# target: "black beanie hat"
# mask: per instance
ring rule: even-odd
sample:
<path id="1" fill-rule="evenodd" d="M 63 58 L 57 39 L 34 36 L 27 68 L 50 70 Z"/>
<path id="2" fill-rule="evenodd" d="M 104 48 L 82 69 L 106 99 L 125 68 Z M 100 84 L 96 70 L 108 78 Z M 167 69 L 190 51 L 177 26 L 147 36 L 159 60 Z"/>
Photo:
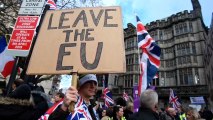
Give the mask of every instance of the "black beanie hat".
<path id="1" fill-rule="evenodd" d="M 31 91 L 30 87 L 26 84 L 23 84 L 21 85 L 14 90 L 9 96 L 9 97 L 17 99 L 28 99 L 29 100 L 31 95 Z"/>

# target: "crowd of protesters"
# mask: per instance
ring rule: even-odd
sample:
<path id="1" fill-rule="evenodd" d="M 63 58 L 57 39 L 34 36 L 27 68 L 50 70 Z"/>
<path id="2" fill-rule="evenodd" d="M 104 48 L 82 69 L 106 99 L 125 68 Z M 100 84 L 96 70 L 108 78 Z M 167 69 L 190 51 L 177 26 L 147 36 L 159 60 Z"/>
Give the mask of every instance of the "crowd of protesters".
<path id="1" fill-rule="evenodd" d="M 97 80 L 96 75 L 92 74 L 88 74 L 80 76 L 79 83 L 77 88 L 71 87 L 67 90 L 65 94 L 57 92 L 51 100 L 48 97 L 44 92 L 44 90 L 41 86 L 37 86 L 29 84 L 26 84 L 20 79 L 15 80 L 12 86 L 12 90 L 10 94 L 6 97 L 0 97 L 0 119 L 5 120 L 75 120 L 83 118 L 90 120 L 213 120 L 213 115 L 211 111 L 206 108 L 203 108 L 199 111 L 193 108 L 187 108 L 181 107 L 177 109 L 170 107 L 162 108 L 158 108 L 158 95 L 156 91 L 150 89 L 146 90 L 141 94 L 140 99 L 140 108 L 136 113 L 134 110 L 133 103 L 132 99 L 127 101 L 122 98 L 116 99 L 115 104 L 108 107 L 104 107 L 99 104 L 101 103 L 92 99 L 96 95 L 97 87 Z M 71 102 L 75 102 L 74 112 L 69 112 L 69 106 Z M 77 111 L 81 110 L 85 111 L 80 115 Z"/>

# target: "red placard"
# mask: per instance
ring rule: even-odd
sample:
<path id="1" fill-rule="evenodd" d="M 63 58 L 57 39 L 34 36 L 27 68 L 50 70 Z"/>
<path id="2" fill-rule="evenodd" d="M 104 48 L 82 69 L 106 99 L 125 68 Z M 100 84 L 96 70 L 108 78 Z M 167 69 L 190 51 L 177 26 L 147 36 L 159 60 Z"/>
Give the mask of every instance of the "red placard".
<path id="1" fill-rule="evenodd" d="M 30 48 L 34 33 L 34 30 L 14 30 L 11 37 L 9 45 L 8 44 L 8 49 L 11 50 L 11 49 L 14 50 L 29 50 Z"/>
<path id="2" fill-rule="evenodd" d="M 35 29 L 39 19 L 39 16 L 18 16 L 15 26 L 15 29 Z"/>

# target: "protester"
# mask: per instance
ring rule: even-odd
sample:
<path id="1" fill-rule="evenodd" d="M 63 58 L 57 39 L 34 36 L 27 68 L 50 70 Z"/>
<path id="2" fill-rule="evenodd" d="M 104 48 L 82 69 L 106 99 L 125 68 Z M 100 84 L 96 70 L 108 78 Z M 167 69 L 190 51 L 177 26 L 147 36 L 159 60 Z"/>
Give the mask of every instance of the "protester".
<path id="1" fill-rule="evenodd" d="M 186 120 L 186 116 L 183 106 L 180 106 L 178 109 L 177 114 L 177 118 L 180 120 Z"/>
<path id="2" fill-rule="evenodd" d="M 110 120 L 109 113 L 109 111 L 105 109 L 104 108 L 102 112 L 102 116 L 101 120 Z"/>
<path id="3" fill-rule="evenodd" d="M 64 93 L 61 92 L 57 92 L 55 96 L 54 97 L 54 102 L 57 103 L 61 101 L 64 97 Z"/>
<path id="4" fill-rule="evenodd" d="M 19 78 L 15 80 L 12 85 L 12 91 L 13 91 L 19 86 L 25 82 L 21 79 Z"/>
<path id="5" fill-rule="evenodd" d="M 129 117 L 129 120 L 159 120 L 159 117 L 157 113 L 158 96 L 158 95 L 154 90 L 148 89 L 150 90 L 146 90 L 141 94 L 140 99 L 140 106 L 139 111 L 135 113 Z"/>
<path id="6" fill-rule="evenodd" d="M 201 119 L 201 118 L 197 110 L 193 108 L 189 108 L 187 112 L 186 118 L 188 119 L 186 120 L 203 120 L 205 119 Z"/>
<path id="7" fill-rule="evenodd" d="M 203 115 L 204 107 L 201 107 L 200 111 L 198 112 L 202 119 L 204 116 Z"/>
<path id="8" fill-rule="evenodd" d="M 160 108 L 158 111 L 159 116 L 159 120 L 166 120 L 166 112 L 164 108 Z"/>
<path id="9" fill-rule="evenodd" d="M 206 106 L 203 111 L 203 113 L 201 117 L 207 120 L 212 120 L 213 118 L 213 113 L 209 110 L 208 109 Z"/>
<path id="10" fill-rule="evenodd" d="M 113 107 L 112 105 L 108 107 L 107 111 L 109 115 L 110 118 L 114 117 L 113 116 L 113 109 L 114 105 Z"/>
<path id="11" fill-rule="evenodd" d="M 123 106 L 121 107 L 126 107 L 127 103 L 124 99 L 125 98 L 120 97 L 115 100 L 116 101 L 116 105 Z"/>
<path id="12" fill-rule="evenodd" d="M 134 110 L 133 103 L 131 102 L 127 102 L 127 105 L 124 110 L 124 116 L 127 120 L 129 117 L 129 116 L 133 114 Z"/>
<path id="13" fill-rule="evenodd" d="M 113 111 L 113 116 L 111 120 L 126 120 L 124 116 L 123 117 L 124 114 L 123 107 L 119 105 L 115 105 L 117 106 L 114 106 Z"/>
<path id="14" fill-rule="evenodd" d="M 94 104 L 95 107 L 94 108 L 96 112 L 97 113 L 99 118 L 102 118 L 102 112 L 103 110 L 99 102 L 97 101 L 95 101 L 95 106 Z"/>
<path id="15" fill-rule="evenodd" d="M 177 112 L 174 108 L 168 107 L 166 110 L 166 120 L 178 120 L 176 119 L 177 113 Z"/>
<path id="16" fill-rule="evenodd" d="M 46 102 L 42 102 L 35 100 L 36 99 L 32 96 L 31 89 L 27 84 L 23 84 L 19 86 L 8 96 L 10 97 L 1 97 L 0 100 L 0 119 L 5 120 L 38 120 L 38 119 L 48 108 L 48 106 Z"/>
<path id="17" fill-rule="evenodd" d="M 93 108 L 95 106 L 92 106 L 90 102 L 90 98 L 96 94 L 97 88 L 97 79 L 95 75 L 93 74 L 87 74 L 87 75 L 80 77 L 78 91 L 73 87 L 70 87 L 67 91 L 64 98 L 62 105 L 61 105 L 51 114 L 50 115 L 48 120 L 56 120 L 75 119 L 82 119 L 93 120 L 97 120 L 99 119 L 97 114 Z M 71 102 L 76 102 L 75 107 L 75 112 L 70 114 L 68 111 L 68 108 Z"/>

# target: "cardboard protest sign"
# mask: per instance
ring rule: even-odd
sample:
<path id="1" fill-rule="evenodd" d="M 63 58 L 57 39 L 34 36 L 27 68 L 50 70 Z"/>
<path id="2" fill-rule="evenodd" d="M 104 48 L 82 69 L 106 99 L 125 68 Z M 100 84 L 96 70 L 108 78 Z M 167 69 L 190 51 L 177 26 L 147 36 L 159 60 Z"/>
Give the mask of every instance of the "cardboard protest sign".
<path id="1" fill-rule="evenodd" d="M 30 61 L 27 72 L 27 74 L 68 74 L 72 72 L 85 73 L 122 73 L 126 71 L 125 58 L 124 43 L 121 11 L 120 7 L 100 7 L 98 8 L 83 8 L 63 10 L 49 11 L 46 14 L 39 33 L 36 42 Z"/>

